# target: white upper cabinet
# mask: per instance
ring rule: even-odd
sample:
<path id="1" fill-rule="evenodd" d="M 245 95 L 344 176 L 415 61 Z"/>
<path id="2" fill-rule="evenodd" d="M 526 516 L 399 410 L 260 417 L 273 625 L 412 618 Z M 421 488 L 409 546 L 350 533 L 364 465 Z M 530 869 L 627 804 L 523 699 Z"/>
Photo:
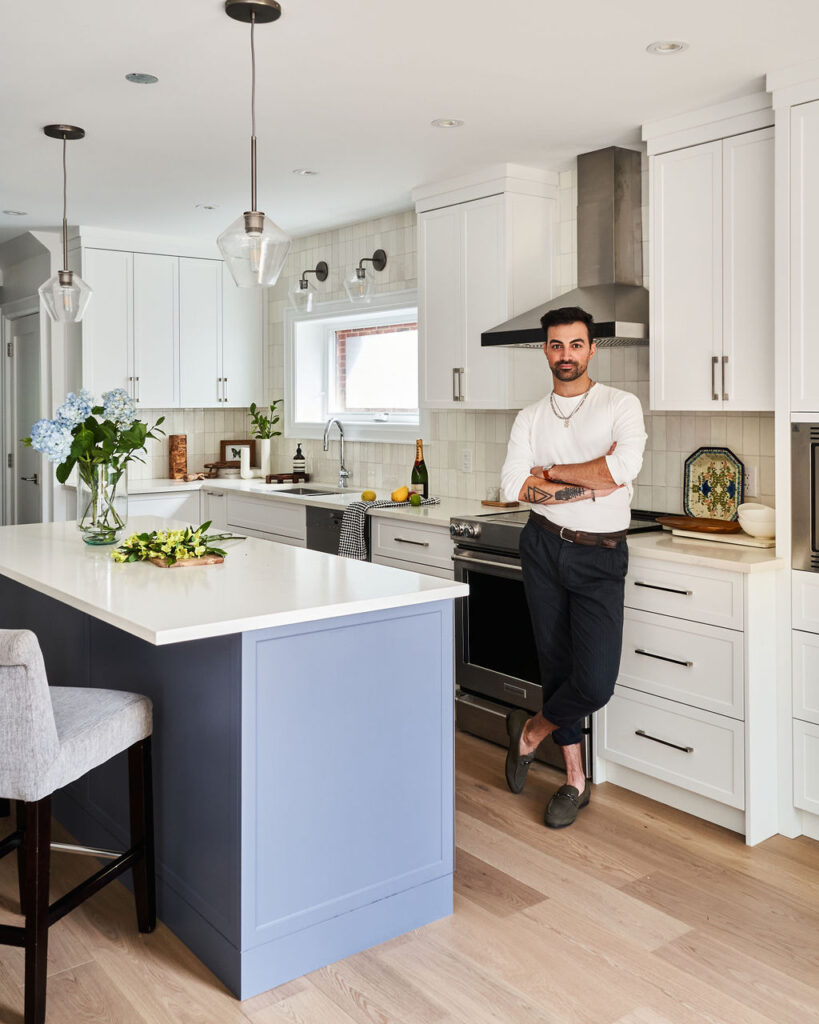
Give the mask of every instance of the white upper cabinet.
<path id="1" fill-rule="evenodd" d="M 133 254 L 126 252 L 85 249 L 82 260 L 82 277 L 93 287 L 93 296 L 82 322 L 82 386 L 88 389 L 97 401 L 101 401 L 102 392 L 123 387 L 135 398 L 133 339 Z"/>
<path id="2" fill-rule="evenodd" d="M 773 168 L 774 161 L 773 128 L 767 128 L 651 156 L 650 180 L 651 408 L 663 410 L 772 410 L 774 405 L 773 235 L 774 211 Z"/>
<path id="3" fill-rule="evenodd" d="M 176 257 L 139 253 L 133 254 L 134 295 L 133 318 L 134 352 L 133 384 L 136 398 L 143 407 L 152 409 L 172 407 L 179 405 L 178 312 L 178 261 Z"/>
<path id="4" fill-rule="evenodd" d="M 238 407 L 247 407 L 254 401 L 260 402 L 263 397 L 263 367 L 264 305 L 266 293 L 264 289 L 241 289 L 236 286 L 226 266 L 222 263 L 222 349 L 223 405 Z"/>
<path id="5" fill-rule="evenodd" d="M 548 390 L 545 359 L 540 351 L 481 347 L 481 333 L 548 300 L 553 293 L 552 276 L 557 187 L 555 175 L 504 164 L 504 178 L 471 182 L 459 187 L 430 186 L 415 191 L 418 214 L 419 350 L 421 405 L 427 408 L 476 409 L 519 408 L 542 397 Z"/>
<path id="6" fill-rule="evenodd" d="M 790 180 L 790 283 L 791 411 L 815 412 L 819 411 L 819 301 L 819 175 L 819 99 L 791 107 Z"/>

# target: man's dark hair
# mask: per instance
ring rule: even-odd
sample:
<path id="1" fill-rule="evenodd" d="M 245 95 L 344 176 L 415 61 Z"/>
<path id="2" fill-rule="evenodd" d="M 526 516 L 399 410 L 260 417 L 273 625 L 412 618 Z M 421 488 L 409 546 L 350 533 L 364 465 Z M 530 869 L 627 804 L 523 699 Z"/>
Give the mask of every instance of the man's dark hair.
<path id="1" fill-rule="evenodd" d="M 550 310 L 541 318 L 541 323 L 544 333 L 544 338 L 548 341 L 548 329 L 553 326 L 563 325 L 580 322 L 586 325 L 590 345 L 594 341 L 593 334 L 594 321 L 592 315 L 579 307 L 563 307 Z"/>

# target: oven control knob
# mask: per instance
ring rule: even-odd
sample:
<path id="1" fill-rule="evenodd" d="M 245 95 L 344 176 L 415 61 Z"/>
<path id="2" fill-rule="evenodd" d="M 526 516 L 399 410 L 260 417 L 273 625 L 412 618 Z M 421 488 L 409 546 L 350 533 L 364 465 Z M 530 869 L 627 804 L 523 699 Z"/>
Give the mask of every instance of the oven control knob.
<path id="1" fill-rule="evenodd" d="M 451 536 L 455 537 L 460 535 L 462 531 L 462 525 L 457 523 L 451 523 L 449 529 Z"/>
<path id="2" fill-rule="evenodd" d="M 479 524 L 470 524 L 464 527 L 464 531 L 465 535 L 471 538 L 478 538 L 481 532 Z"/>

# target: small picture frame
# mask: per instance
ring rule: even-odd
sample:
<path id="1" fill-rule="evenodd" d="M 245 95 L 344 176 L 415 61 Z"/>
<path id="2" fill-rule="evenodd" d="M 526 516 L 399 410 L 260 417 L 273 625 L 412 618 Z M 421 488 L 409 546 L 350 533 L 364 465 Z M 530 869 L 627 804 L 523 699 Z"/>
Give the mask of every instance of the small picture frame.
<path id="1" fill-rule="evenodd" d="M 238 467 L 240 459 L 240 449 L 245 448 L 249 448 L 250 452 L 250 465 L 255 465 L 256 455 L 256 450 L 255 439 L 242 439 L 238 440 L 220 440 L 220 461 L 232 467 Z"/>

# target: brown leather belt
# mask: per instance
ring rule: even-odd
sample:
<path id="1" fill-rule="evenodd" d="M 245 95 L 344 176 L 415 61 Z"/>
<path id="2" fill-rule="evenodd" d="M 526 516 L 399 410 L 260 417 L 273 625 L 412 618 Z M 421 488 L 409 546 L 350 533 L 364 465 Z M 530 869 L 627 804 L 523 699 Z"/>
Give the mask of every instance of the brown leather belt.
<path id="1" fill-rule="evenodd" d="M 560 527 L 553 523 L 544 516 L 531 510 L 530 515 L 530 522 L 534 522 L 539 527 L 558 536 L 563 540 L 586 546 L 599 546 L 610 549 L 616 547 L 618 543 L 626 538 L 627 530 L 608 533 L 596 533 L 572 530 L 566 527 Z"/>

